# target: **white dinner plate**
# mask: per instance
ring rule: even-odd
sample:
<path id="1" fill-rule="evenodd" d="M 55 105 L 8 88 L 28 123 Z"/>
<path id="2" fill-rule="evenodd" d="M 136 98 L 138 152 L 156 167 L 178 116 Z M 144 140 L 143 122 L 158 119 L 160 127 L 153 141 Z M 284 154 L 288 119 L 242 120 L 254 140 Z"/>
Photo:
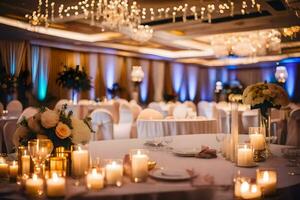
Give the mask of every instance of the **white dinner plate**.
<path id="1" fill-rule="evenodd" d="M 149 172 L 149 176 L 154 178 L 163 180 L 172 181 L 179 181 L 188 180 L 197 176 L 198 175 L 194 173 L 193 175 L 189 174 L 187 170 L 175 169 L 165 169 L 157 168 L 159 169 L 155 169 Z"/>
<path id="2" fill-rule="evenodd" d="M 173 151 L 174 154 L 179 156 L 188 157 L 193 157 L 202 150 L 199 148 L 174 148 Z"/>

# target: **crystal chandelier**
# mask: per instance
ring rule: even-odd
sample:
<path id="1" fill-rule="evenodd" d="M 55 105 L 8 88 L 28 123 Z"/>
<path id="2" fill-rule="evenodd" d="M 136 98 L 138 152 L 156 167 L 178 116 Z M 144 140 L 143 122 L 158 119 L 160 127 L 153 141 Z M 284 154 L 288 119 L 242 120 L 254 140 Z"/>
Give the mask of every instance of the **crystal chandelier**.
<path id="1" fill-rule="evenodd" d="M 281 51 L 281 34 L 278 30 L 274 29 L 268 30 L 254 31 L 248 32 L 236 33 L 216 35 L 211 38 L 211 46 L 216 56 L 220 57 L 232 55 L 241 56 L 260 56 L 265 55 L 269 53 L 276 53 Z"/>

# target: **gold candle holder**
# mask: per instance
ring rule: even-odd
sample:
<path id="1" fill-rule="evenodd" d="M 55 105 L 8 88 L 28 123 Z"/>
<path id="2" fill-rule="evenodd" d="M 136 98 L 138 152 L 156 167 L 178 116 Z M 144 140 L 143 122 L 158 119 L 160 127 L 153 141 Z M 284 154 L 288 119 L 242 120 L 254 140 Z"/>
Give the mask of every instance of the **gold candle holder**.
<path id="1" fill-rule="evenodd" d="M 253 158 L 254 162 L 262 162 L 266 161 L 267 156 L 266 155 L 266 149 L 260 150 L 255 150 L 254 148 L 253 154 Z"/>
<path id="2" fill-rule="evenodd" d="M 60 176 L 64 176 L 62 177 L 66 176 L 66 158 L 64 157 L 50 157 L 50 169 L 51 173 L 55 172 Z"/>
<path id="3" fill-rule="evenodd" d="M 55 149 L 56 155 L 56 157 L 63 158 L 64 160 L 64 164 L 65 176 L 70 176 L 71 174 L 71 150 L 68 150 L 63 147 L 58 147 Z"/>

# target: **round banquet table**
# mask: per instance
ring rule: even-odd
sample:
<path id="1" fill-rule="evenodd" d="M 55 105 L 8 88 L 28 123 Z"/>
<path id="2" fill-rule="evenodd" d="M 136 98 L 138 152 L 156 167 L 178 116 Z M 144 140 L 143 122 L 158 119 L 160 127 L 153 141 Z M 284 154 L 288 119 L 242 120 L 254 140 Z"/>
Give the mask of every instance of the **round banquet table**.
<path id="1" fill-rule="evenodd" d="M 193 169 L 199 175 L 191 181 L 175 182 L 171 182 L 161 181 L 150 178 L 144 183 L 133 183 L 125 176 L 122 187 L 106 187 L 102 190 L 98 191 L 88 191 L 85 186 L 74 186 L 74 179 L 68 179 L 67 186 L 67 193 L 65 199 L 80 199 L 130 200 L 140 199 L 153 200 L 167 199 L 178 200 L 189 200 L 210 199 L 221 200 L 233 199 L 233 193 L 232 182 L 234 175 L 240 169 L 241 175 L 246 176 L 255 177 L 255 172 L 257 167 L 251 168 L 240 168 L 218 155 L 218 158 L 212 159 L 189 158 L 185 157 L 178 157 L 167 151 L 158 151 L 150 150 L 149 157 L 153 160 L 157 161 L 159 167 L 163 167 L 173 169 Z M 278 178 L 277 193 L 274 197 L 268 197 L 264 199 L 280 199 L 284 200 L 291 199 L 299 199 L 300 195 L 300 180 L 299 176 L 290 176 L 286 173 L 292 169 L 287 167 L 287 160 L 281 156 L 281 149 L 285 146 L 276 145 L 272 145 L 271 149 L 274 155 L 265 162 L 258 164 L 258 167 L 269 167 L 277 169 Z M 128 139 L 124 140 L 116 140 L 91 142 L 89 146 L 91 157 L 94 161 L 98 156 L 100 159 L 113 158 L 121 158 L 133 148 L 145 148 L 144 143 L 144 139 Z M 196 135 L 185 135 L 175 136 L 171 145 L 174 148 L 189 147 L 201 147 L 201 145 L 207 145 L 213 148 L 219 148 L 214 134 L 198 134 Z M 21 193 L 14 192 L 8 195 L 7 199 L 24 199 Z M 240 141 L 248 140 L 247 135 L 240 137 Z M 11 187 L 17 187 L 13 183 Z M 0 196 L 1 194 L 1 185 L 0 183 Z"/>
<path id="2" fill-rule="evenodd" d="M 209 133 L 216 133 L 217 131 L 217 120 L 213 119 L 164 119 L 160 120 L 138 120 L 137 123 L 137 137 L 140 138 L 145 138 L 158 137 L 172 135 L 198 134 Z"/>

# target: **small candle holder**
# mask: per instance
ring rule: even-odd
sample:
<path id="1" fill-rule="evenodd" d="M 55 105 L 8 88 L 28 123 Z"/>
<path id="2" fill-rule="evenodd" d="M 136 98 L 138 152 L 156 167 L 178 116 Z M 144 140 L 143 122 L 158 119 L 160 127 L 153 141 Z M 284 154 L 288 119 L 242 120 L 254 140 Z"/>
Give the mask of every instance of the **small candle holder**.
<path id="1" fill-rule="evenodd" d="M 256 162 L 261 162 L 265 161 L 267 157 L 266 152 L 266 143 L 264 133 L 264 129 L 261 127 L 249 127 L 249 133 L 250 143 L 253 148 L 254 152 L 254 155 L 253 160 Z"/>
<path id="2" fill-rule="evenodd" d="M 277 185 L 277 173 L 275 169 L 269 168 L 260 168 L 256 170 L 256 177 L 257 183 L 262 189 L 263 194 L 266 195 L 271 195 L 275 194 Z"/>
<path id="3" fill-rule="evenodd" d="M 105 161 L 104 159 L 105 167 L 105 176 L 106 184 L 109 185 L 115 185 L 119 187 L 122 186 L 123 180 L 122 182 L 123 176 L 123 163 L 122 159 L 106 159 Z"/>
<path id="4" fill-rule="evenodd" d="M 57 173 L 53 172 L 50 178 L 46 180 L 47 184 L 47 188 L 46 192 L 48 197 L 61 197 L 65 196 L 66 181 L 64 177 L 59 176 Z"/>
<path id="5" fill-rule="evenodd" d="M 87 173 L 89 169 L 89 156 L 88 145 L 74 145 L 71 154 L 71 162 L 72 166 L 71 168 L 72 176 L 75 180 L 76 178 L 75 184 L 76 186 L 81 185 L 81 181 Z"/>
<path id="6" fill-rule="evenodd" d="M 66 159 L 65 157 L 50 157 L 50 169 L 51 173 L 55 172 L 56 173 L 60 176 L 66 176 L 66 171 L 67 169 L 66 162 L 67 164 Z"/>
<path id="7" fill-rule="evenodd" d="M 0 179 L 7 179 L 8 177 L 9 167 L 8 163 L 5 158 L 6 157 L 2 157 L 1 155 L 0 160 Z"/>
<path id="8" fill-rule="evenodd" d="M 253 150 L 251 145 L 247 143 L 241 143 L 243 144 L 239 144 L 237 148 L 237 166 L 242 167 L 253 167 L 255 164 L 253 160 Z"/>
<path id="9" fill-rule="evenodd" d="M 9 178 L 11 182 L 16 182 L 16 181 L 18 174 L 18 162 L 16 161 L 12 161 L 9 166 Z"/>
<path id="10" fill-rule="evenodd" d="M 55 149 L 55 153 L 56 157 L 63 158 L 64 158 L 65 162 L 64 164 L 65 168 L 65 174 L 66 176 L 70 176 L 71 174 L 71 151 L 70 149 L 66 149 L 63 147 L 58 147 Z"/>
<path id="11" fill-rule="evenodd" d="M 86 179 L 87 187 L 90 190 L 99 190 L 103 188 L 104 188 L 104 175 L 103 170 L 95 168 L 92 168 L 87 175 Z"/>
<path id="12" fill-rule="evenodd" d="M 25 191 L 28 196 L 33 197 L 39 197 L 43 195 L 44 193 L 44 180 L 37 175 L 38 174 L 33 174 L 31 178 L 26 179 L 25 186 Z"/>
<path id="13" fill-rule="evenodd" d="M 130 151 L 131 165 L 131 180 L 136 183 L 140 182 L 144 182 L 147 180 L 148 174 L 148 166 L 149 156 L 148 158 L 149 151 L 144 149 L 134 149 Z"/>
<path id="14" fill-rule="evenodd" d="M 236 199 L 249 200 L 257 200 L 261 199 L 262 194 L 260 186 L 255 183 L 255 181 L 248 177 L 241 177 L 239 176 L 234 179 L 234 195 Z"/>

